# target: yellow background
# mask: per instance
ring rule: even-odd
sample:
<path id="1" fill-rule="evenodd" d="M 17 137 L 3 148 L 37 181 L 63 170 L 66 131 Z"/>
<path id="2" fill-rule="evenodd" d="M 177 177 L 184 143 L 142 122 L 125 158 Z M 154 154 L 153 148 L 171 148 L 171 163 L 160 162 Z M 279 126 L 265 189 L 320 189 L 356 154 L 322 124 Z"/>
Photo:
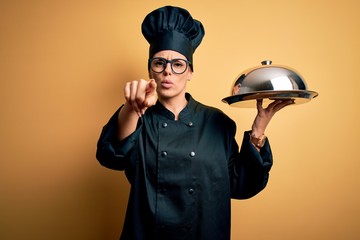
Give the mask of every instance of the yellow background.
<path id="1" fill-rule="evenodd" d="M 270 59 L 275 63 L 289 66 L 299 71 L 305 79 L 309 89 L 319 92 L 319 97 L 305 104 L 287 108 L 277 114 L 266 130 L 272 145 L 275 161 L 268 186 L 262 193 L 249 200 L 233 201 L 232 216 L 232 239 L 252 240 L 355 239 L 360 239 L 359 147 L 359 110 L 360 2 L 356 0 L 331 1 L 319 0 L 290 1 L 286 0 L 178 1 L 111 1 L 105 0 L 75 1 L 5 0 L 0 2 L 0 104 L 1 108 L 0 129 L 0 239 L 9 240 L 32 239 L 78 239 L 94 240 L 117 239 L 121 231 L 129 190 L 129 186 L 123 173 L 102 168 L 95 158 L 96 143 L 103 125 L 123 101 L 123 86 L 126 81 L 147 77 L 146 65 L 148 46 L 140 31 L 140 25 L 145 15 L 152 10 L 166 4 L 173 4 L 187 8 L 195 18 L 201 20 L 206 30 L 205 38 L 194 54 L 195 75 L 187 87 L 195 99 L 223 110 L 237 122 L 239 142 L 243 131 L 250 129 L 256 110 L 233 108 L 220 101 L 228 95 L 234 79 L 245 69 L 259 65 L 262 60 Z"/>

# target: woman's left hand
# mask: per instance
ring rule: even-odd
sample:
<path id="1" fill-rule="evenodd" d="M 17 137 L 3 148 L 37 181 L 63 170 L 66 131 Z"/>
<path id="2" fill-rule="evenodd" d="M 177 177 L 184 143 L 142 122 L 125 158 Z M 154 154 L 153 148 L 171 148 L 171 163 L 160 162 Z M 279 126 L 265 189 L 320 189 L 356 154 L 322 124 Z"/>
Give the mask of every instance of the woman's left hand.
<path id="1" fill-rule="evenodd" d="M 263 135 L 267 126 L 274 115 L 277 112 L 283 108 L 289 105 L 294 104 L 294 100 L 290 99 L 283 100 L 279 99 L 274 101 L 265 108 L 264 109 L 262 105 L 263 101 L 262 99 L 257 99 L 257 108 L 258 112 L 252 126 L 252 135 L 258 137 Z"/>

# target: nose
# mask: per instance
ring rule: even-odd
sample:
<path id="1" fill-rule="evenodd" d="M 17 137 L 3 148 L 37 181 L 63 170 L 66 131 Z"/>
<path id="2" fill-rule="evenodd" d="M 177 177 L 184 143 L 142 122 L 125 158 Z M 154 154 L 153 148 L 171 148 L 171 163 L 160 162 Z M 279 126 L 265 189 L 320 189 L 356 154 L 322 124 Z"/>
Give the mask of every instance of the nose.
<path id="1" fill-rule="evenodd" d="M 164 70 L 164 73 L 169 74 L 171 74 L 172 73 L 171 62 L 167 62 Z"/>

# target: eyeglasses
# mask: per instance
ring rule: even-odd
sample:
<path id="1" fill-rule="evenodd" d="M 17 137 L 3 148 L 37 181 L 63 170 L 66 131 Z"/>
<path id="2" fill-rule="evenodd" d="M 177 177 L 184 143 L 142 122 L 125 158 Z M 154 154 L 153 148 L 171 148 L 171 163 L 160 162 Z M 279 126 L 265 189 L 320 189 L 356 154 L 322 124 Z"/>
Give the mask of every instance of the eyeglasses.
<path id="1" fill-rule="evenodd" d="M 162 73 L 166 68 L 168 63 L 170 63 L 171 68 L 172 72 L 176 74 L 180 74 L 184 73 L 187 69 L 190 62 L 184 59 L 175 59 L 169 60 L 159 57 L 155 57 L 157 58 L 150 58 L 149 61 L 149 66 L 153 72 L 158 73 Z"/>

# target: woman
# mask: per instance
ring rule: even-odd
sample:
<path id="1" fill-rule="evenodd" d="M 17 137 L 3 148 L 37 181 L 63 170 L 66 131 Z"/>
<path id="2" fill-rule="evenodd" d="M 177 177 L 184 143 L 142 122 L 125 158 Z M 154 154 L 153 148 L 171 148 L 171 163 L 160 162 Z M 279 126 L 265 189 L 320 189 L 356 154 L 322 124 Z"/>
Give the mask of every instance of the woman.
<path id="1" fill-rule="evenodd" d="M 260 99 L 257 103 L 257 113 L 251 131 L 245 132 L 240 152 L 235 138 L 236 124 L 220 110 L 198 103 L 186 90 L 186 84 L 193 76 L 193 54 L 204 36 L 204 28 L 200 22 L 192 18 L 188 11 L 177 7 L 167 6 L 155 10 L 146 16 L 142 24 L 142 31 L 150 46 L 148 67 L 150 80 L 139 80 L 126 83 L 124 93 L 126 101 L 104 127 L 98 143 L 97 156 L 100 163 L 106 167 L 124 171 L 131 185 L 130 195 L 121 239 L 128 240 L 160 239 L 173 240 L 180 239 L 213 240 L 230 239 L 230 198 L 241 199 L 249 198 L 257 194 L 266 186 L 272 162 L 272 156 L 269 143 L 264 134 L 267 125 L 275 113 L 293 101 L 276 100 L 264 109 Z"/>

